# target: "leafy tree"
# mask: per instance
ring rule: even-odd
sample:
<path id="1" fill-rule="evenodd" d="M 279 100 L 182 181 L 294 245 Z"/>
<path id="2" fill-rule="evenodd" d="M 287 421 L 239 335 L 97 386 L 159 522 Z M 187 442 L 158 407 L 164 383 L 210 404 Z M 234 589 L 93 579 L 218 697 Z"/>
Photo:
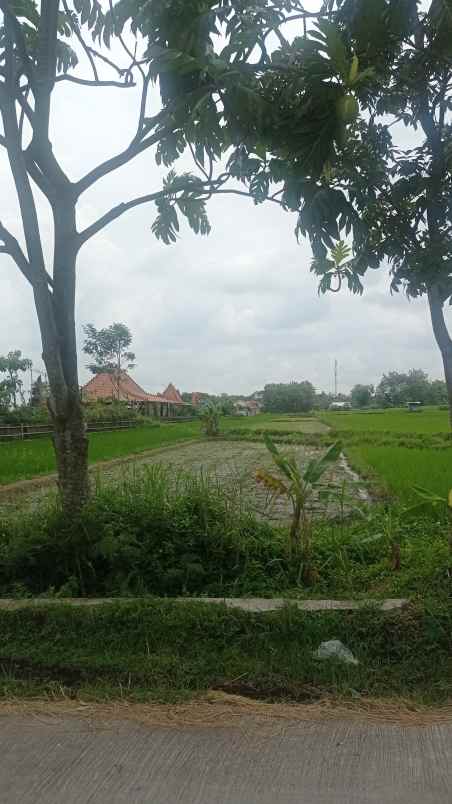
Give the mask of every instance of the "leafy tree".
<path id="1" fill-rule="evenodd" d="M 308 381 L 301 382 L 293 382 L 285 384 L 269 384 L 264 387 L 263 403 L 265 411 L 270 412 L 281 412 L 294 413 L 309 412 L 314 407 L 315 399 L 315 387 Z"/>
<path id="2" fill-rule="evenodd" d="M 385 406 L 402 406 L 409 402 L 420 402 L 423 404 L 440 404 L 441 397 L 439 395 L 442 386 L 443 393 L 445 388 L 445 384 L 440 382 L 439 388 L 435 383 L 430 382 L 428 375 L 420 369 L 412 369 L 407 373 L 402 373 L 394 371 L 384 374 L 376 390 L 376 400 L 378 405 Z"/>
<path id="3" fill-rule="evenodd" d="M 85 353 L 93 357 L 95 362 L 88 364 L 87 368 L 94 374 L 105 372 L 113 374 L 115 373 L 119 376 L 125 365 L 129 369 L 134 368 L 135 354 L 130 351 L 126 351 L 132 342 L 132 335 L 128 327 L 121 323 L 114 323 L 108 327 L 98 330 L 91 324 L 87 324 L 84 328 L 86 338 L 83 349 Z"/>
<path id="4" fill-rule="evenodd" d="M 431 392 L 430 404 L 437 405 L 443 405 L 447 404 L 447 388 L 445 382 L 441 380 L 435 380 L 431 382 L 430 388 Z"/>
<path id="5" fill-rule="evenodd" d="M 282 31 L 277 19 L 273 27 L 281 45 L 270 55 L 261 47 L 261 72 L 250 77 L 248 107 L 233 104 L 230 92 L 225 97 L 226 117 L 232 126 L 235 148 L 228 165 L 259 203 L 269 198 L 298 213 L 297 235 L 309 235 L 314 252 L 312 269 L 319 277 L 321 291 L 337 291 L 344 285 L 357 294 L 363 293 L 363 278 L 368 269 L 390 264 L 392 291 L 404 290 L 409 297 L 427 296 L 434 335 L 443 359 L 452 427 L 452 341 L 444 314 L 444 306 L 452 301 L 452 8 L 450 0 L 340 0 L 327 0 L 314 12 L 308 25 L 288 8 L 287 21 Z M 247 44 L 260 45 L 257 35 L 253 39 L 253 25 L 262 33 L 266 27 L 250 13 Z M 336 245 L 347 238 L 353 241 L 353 251 L 338 253 Z M 409 131 L 408 144 L 403 144 L 403 125 Z M 272 192 L 272 184 L 283 181 L 283 189 Z"/>
<path id="6" fill-rule="evenodd" d="M 7 356 L 0 357 L 0 373 L 6 374 L 6 379 L 0 383 L 1 388 L 0 395 L 3 399 L 6 406 L 12 405 L 15 409 L 18 404 L 18 397 L 24 404 L 23 387 L 23 381 L 19 375 L 31 369 L 32 365 L 31 360 L 22 357 L 22 353 L 19 349 L 8 353 Z"/>
<path id="7" fill-rule="evenodd" d="M 108 10 L 96 0 L 46 0 L 38 5 L 32 0 L 0 0 L 2 31 L 0 39 L 0 112 L 3 125 L 0 140 L 14 183 L 23 231 L 18 236 L 0 220 L 0 251 L 9 255 L 32 288 L 42 339 L 43 355 L 51 392 L 50 405 L 62 503 L 68 513 L 77 511 L 88 497 L 87 441 L 79 392 L 75 319 L 76 269 L 80 249 L 109 224 L 142 204 L 156 204 L 157 216 L 151 229 L 165 244 L 177 240 L 181 216 L 197 234 L 209 233 L 205 204 L 213 193 L 242 192 L 225 186 L 233 170 L 214 175 L 214 161 L 242 135 L 233 131 L 233 110 L 251 109 L 258 99 L 251 85 L 263 66 L 254 59 L 250 30 L 263 47 L 290 10 L 299 10 L 299 0 L 264 0 L 258 5 L 244 6 L 243 0 L 159 0 L 110 3 Z M 56 88 L 63 82 L 80 85 L 88 92 L 100 92 L 105 85 L 121 94 L 138 85 L 142 89 L 137 101 L 135 133 L 122 149 L 75 179 L 66 173 L 63 148 L 53 148 L 50 137 Z M 146 195 L 116 199 L 111 208 L 83 228 L 77 228 L 77 204 L 102 179 L 153 148 L 158 163 L 171 168 L 162 187 L 152 188 Z M 39 192 L 47 202 L 53 223 L 54 247 L 51 259 L 46 256 L 34 193 Z M 196 166 L 196 173 L 177 174 L 171 165 L 189 147 Z M 73 119 L 72 130 L 76 132 L 80 121 Z M 114 40 L 114 56 L 107 51 Z M 67 142 L 69 153 L 75 142 Z"/>
<path id="8" fill-rule="evenodd" d="M 48 399 L 49 395 L 48 386 L 42 379 L 41 375 L 39 375 L 35 382 L 32 384 L 31 391 L 30 405 L 33 407 L 39 407 L 43 405 Z"/>
<path id="9" fill-rule="evenodd" d="M 358 384 L 353 387 L 351 394 L 351 402 L 353 407 L 362 408 L 368 407 L 372 400 L 374 393 L 374 385 L 369 385 Z"/>

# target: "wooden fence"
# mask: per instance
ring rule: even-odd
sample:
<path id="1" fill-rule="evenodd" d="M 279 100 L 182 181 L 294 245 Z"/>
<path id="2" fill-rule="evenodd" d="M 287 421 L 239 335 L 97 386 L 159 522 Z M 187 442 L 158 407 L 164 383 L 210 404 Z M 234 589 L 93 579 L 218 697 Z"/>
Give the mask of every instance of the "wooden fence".
<path id="1" fill-rule="evenodd" d="M 48 437 L 52 435 L 53 427 L 48 424 L 39 424 L 35 425 L 23 424 L 18 425 L 0 425 L 0 442 L 15 440 L 26 440 L 41 437 Z M 137 420 L 125 420 L 121 421 L 95 421 L 87 423 L 87 432 L 101 432 L 128 429 L 136 427 L 139 423 Z"/>

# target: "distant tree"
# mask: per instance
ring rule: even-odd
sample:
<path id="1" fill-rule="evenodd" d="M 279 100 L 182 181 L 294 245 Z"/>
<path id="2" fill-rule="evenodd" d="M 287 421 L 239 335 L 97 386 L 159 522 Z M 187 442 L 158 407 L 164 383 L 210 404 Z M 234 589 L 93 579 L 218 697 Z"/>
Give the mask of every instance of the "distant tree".
<path id="1" fill-rule="evenodd" d="M 108 327 L 98 330 L 91 324 L 87 324 L 84 328 L 86 339 L 83 347 L 83 351 L 94 358 L 94 362 L 86 365 L 93 374 L 106 373 L 119 375 L 124 368 L 131 369 L 135 364 L 135 354 L 127 350 L 132 341 L 132 335 L 128 327 L 122 323 L 114 323 Z"/>
<path id="2" fill-rule="evenodd" d="M 332 395 L 322 391 L 316 395 L 315 402 L 315 408 L 319 410 L 327 410 L 331 403 L 333 398 Z"/>
<path id="3" fill-rule="evenodd" d="M 364 408 L 369 406 L 372 400 L 375 390 L 373 385 L 368 385 L 358 384 L 353 387 L 351 394 L 351 402 L 353 407 L 360 408 Z"/>
<path id="4" fill-rule="evenodd" d="M 403 373 L 395 371 L 384 374 L 376 390 L 376 400 L 378 405 L 385 406 L 402 406 L 409 402 L 417 401 L 426 404 L 434 404 L 435 394 L 427 374 L 422 369 L 412 369 L 407 373 Z"/>
<path id="5" fill-rule="evenodd" d="M 442 380 L 435 380 L 430 383 L 431 397 L 430 403 L 434 405 L 446 405 L 448 401 L 447 388 L 446 383 Z"/>
<path id="6" fill-rule="evenodd" d="M 0 373 L 6 374 L 6 379 L 1 382 L 1 395 L 6 402 L 7 406 L 13 405 L 14 409 L 17 407 L 18 397 L 22 403 L 24 403 L 23 388 L 23 381 L 20 376 L 20 374 L 30 370 L 32 366 L 32 360 L 22 357 L 22 353 L 19 349 L 8 353 L 6 356 L 0 357 Z"/>
<path id="7" fill-rule="evenodd" d="M 45 403 L 49 396 L 49 389 L 47 384 L 43 382 L 41 375 L 39 375 L 35 382 L 32 384 L 31 391 L 30 405 L 33 407 L 40 407 Z"/>
<path id="8" fill-rule="evenodd" d="M 266 385 L 264 389 L 263 402 L 265 411 L 272 412 L 285 412 L 289 413 L 306 412 L 310 411 L 314 407 L 315 401 L 315 387 L 308 381 L 298 382 L 272 384 Z"/>

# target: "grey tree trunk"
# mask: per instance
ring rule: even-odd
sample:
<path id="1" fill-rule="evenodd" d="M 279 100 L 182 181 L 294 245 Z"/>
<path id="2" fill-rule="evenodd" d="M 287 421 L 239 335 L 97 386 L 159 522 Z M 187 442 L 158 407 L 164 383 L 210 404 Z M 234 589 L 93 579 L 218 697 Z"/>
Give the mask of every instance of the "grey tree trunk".
<path id="1" fill-rule="evenodd" d="M 54 433 L 53 440 L 56 457 L 58 473 L 58 486 L 63 510 L 66 516 L 74 517 L 79 513 L 87 501 L 89 494 L 88 469 L 88 440 L 81 405 L 77 405 L 64 417 L 58 416 L 54 421 Z"/>
<path id="2" fill-rule="evenodd" d="M 448 399 L 450 428 L 452 432 L 452 339 L 449 333 L 444 317 L 444 297 L 439 286 L 435 286 L 429 287 L 428 296 L 431 317 L 434 335 L 442 356 Z"/>
<path id="3" fill-rule="evenodd" d="M 77 247 L 77 235 L 75 221 L 75 205 L 72 199 L 62 193 L 57 196 L 53 205 L 55 239 L 54 254 L 53 286 L 51 292 L 44 283 L 35 289 L 35 301 L 40 326 L 43 348 L 43 359 L 47 369 L 51 394 L 49 407 L 54 427 L 53 441 L 58 473 L 58 484 L 63 510 L 66 516 L 72 518 L 80 512 L 89 497 L 88 454 L 88 441 L 79 389 L 75 319 L 75 290 Z"/>

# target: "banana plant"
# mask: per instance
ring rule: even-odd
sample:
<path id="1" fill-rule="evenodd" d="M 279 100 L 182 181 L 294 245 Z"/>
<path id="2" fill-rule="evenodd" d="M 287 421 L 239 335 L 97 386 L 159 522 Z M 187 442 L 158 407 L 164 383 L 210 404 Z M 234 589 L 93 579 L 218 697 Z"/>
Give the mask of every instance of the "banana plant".
<path id="1" fill-rule="evenodd" d="M 302 570 L 301 577 L 306 585 L 312 584 L 314 575 L 312 565 L 312 522 L 311 503 L 316 492 L 321 486 L 320 481 L 326 470 L 338 460 L 342 447 L 339 442 L 332 445 L 321 457 L 310 460 L 304 469 L 299 465 L 293 453 L 284 454 L 280 452 L 272 440 L 269 434 L 264 434 L 264 440 L 276 466 L 280 471 L 284 479 L 264 469 L 259 469 L 256 474 L 256 479 L 268 489 L 272 497 L 286 497 L 292 505 L 292 518 L 289 534 L 288 550 L 290 558 L 302 556 Z M 322 488 L 321 495 L 324 500 L 328 494 L 328 489 Z"/>
<path id="2" fill-rule="evenodd" d="M 214 437 L 218 436 L 219 432 L 221 409 L 214 401 L 208 401 L 204 406 L 200 414 L 200 418 L 202 422 L 205 434 L 209 437 Z"/>

